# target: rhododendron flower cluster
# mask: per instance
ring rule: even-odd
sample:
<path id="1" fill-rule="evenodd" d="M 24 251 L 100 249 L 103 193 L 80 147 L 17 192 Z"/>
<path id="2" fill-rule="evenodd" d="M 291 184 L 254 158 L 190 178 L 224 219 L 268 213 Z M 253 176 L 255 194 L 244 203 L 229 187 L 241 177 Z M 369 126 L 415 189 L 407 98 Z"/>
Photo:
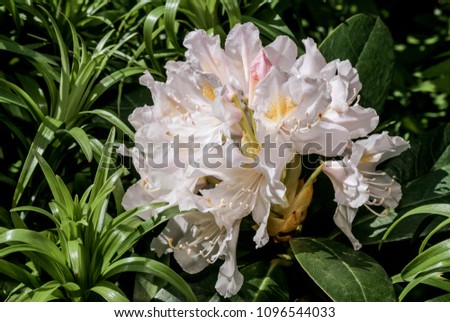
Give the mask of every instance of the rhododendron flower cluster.
<path id="1" fill-rule="evenodd" d="M 337 208 L 334 218 L 336 224 L 351 241 L 356 250 L 362 246 L 351 231 L 351 225 L 359 207 L 364 206 L 377 215 L 396 207 L 401 197 L 400 185 L 385 173 L 375 169 L 378 164 L 404 151 L 410 145 L 399 137 L 391 137 L 386 133 L 368 135 L 377 127 L 379 117 L 374 109 L 360 106 L 358 95 L 362 87 L 356 70 L 349 61 L 334 60 L 327 63 L 312 39 L 304 40 L 305 53 L 299 57 L 297 45 L 287 36 L 280 36 L 263 48 L 258 30 L 252 23 L 235 25 L 221 48 L 219 36 L 209 36 L 202 29 L 189 33 L 183 43 L 187 49 L 185 61 L 170 61 L 166 64 L 167 82 L 158 82 L 146 71 L 139 83 L 148 87 L 153 99 L 153 106 L 144 106 L 136 109 L 128 119 L 136 130 L 135 146 L 123 152 L 131 156 L 140 178 L 125 194 L 123 204 L 126 210 L 154 202 L 166 202 L 165 207 L 179 206 L 180 214 L 169 221 L 165 229 L 150 245 L 160 255 L 171 252 L 185 272 L 196 273 L 220 259 L 224 261 L 220 268 L 215 289 L 226 298 L 237 293 L 243 284 L 243 277 L 237 268 L 236 251 L 241 221 L 250 215 L 255 224 L 255 247 L 263 247 L 272 236 L 277 242 L 289 239 L 288 233 L 295 230 L 305 218 L 313 193 L 314 180 L 322 171 L 329 177 L 334 188 Z M 301 157 L 309 154 L 319 155 L 323 160 L 308 177 L 301 177 Z M 151 210 L 140 215 L 145 219 L 155 215 Z"/>

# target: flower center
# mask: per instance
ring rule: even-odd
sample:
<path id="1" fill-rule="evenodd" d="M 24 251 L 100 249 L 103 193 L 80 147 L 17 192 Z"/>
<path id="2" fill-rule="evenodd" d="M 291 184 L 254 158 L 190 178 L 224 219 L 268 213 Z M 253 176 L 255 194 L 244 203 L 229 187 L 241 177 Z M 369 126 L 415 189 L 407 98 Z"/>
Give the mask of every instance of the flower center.
<path id="1" fill-rule="evenodd" d="M 202 95 L 206 98 L 212 101 L 214 101 L 216 97 L 214 89 L 211 85 L 211 84 L 208 83 L 202 87 Z"/>
<path id="2" fill-rule="evenodd" d="M 221 249 L 226 233 L 226 229 L 223 227 L 221 228 L 212 220 L 206 223 L 198 225 L 191 225 L 191 239 L 173 246 L 173 238 L 168 238 L 168 245 L 174 250 L 186 251 L 187 255 L 193 258 L 199 256 L 203 257 L 211 264 L 215 262 L 221 253 L 220 249 Z M 206 217 L 208 214 L 205 214 Z"/>
<path id="3" fill-rule="evenodd" d="M 293 110 L 296 106 L 295 102 L 294 102 L 290 96 L 285 96 L 279 95 L 277 98 L 272 101 L 268 110 L 265 114 L 265 116 L 275 122 L 277 122 L 282 119 Z"/>

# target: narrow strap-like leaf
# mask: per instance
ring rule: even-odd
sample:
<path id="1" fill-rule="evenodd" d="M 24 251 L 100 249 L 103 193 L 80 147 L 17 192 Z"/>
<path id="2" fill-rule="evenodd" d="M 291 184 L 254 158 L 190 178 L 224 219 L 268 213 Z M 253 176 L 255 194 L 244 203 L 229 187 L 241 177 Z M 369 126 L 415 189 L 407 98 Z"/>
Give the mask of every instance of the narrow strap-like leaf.
<path id="1" fill-rule="evenodd" d="M 192 301 L 196 301 L 196 297 L 192 290 L 186 282 L 174 271 L 170 267 L 152 259 L 140 257 L 131 257 L 122 259 L 114 263 L 103 272 L 102 277 L 106 279 L 117 274 L 128 272 L 138 272 L 151 274 L 160 278 L 171 284 L 179 290 L 180 290 L 187 300 Z"/>
<path id="2" fill-rule="evenodd" d="M 106 301 L 111 302 L 129 302 L 128 298 L 126 296 L 119 287 L 112 283 L 107 281 L 101 281 L 89 290 L 93 291 L 92 292 L 96 293 L 105 299 Z"/>
<path id="3" fill-rule="evenodd" d="M 17 206 L 27 185 L 33 174 L 38 163 L 35 153 L 32 151 L 36 151 L 38 154 L 42 155 L 45 151 L 48 145 L 53 141 L 56 131 L 64 124 L 60 121 L 47 116 L 41 124 L 31 146 L 30 150 L 25 161 L 20 174 L 16 189 L 14 193 L 13 202 L 12 206 L 14 207 Z"/>

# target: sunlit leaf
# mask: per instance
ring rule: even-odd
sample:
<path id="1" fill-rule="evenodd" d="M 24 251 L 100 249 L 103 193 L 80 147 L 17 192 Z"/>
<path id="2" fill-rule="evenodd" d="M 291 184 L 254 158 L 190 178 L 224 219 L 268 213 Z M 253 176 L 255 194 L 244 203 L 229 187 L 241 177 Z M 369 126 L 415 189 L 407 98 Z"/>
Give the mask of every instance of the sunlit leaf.
<path id="1" fill-rule="evenodd" d="M 169 267 L 155 260 L 141 257 L 131 257 L 122 259 L 114 263 L 103 272 L 102 277 L 105 279 L 114 275 L 126 272 L 137 272 L 151 274 L 156 276 L 166 281 L 174 286 L 183 293 L 187 300 L 192 301 L 196 301 L 196 297 L 186 282 L 174 271 Z"/>
<path id="2" fill-rule="evenodd" d="M 119 129 L 133 140 L 134 140 L 134 132 L 122 121 L 121 121 L 119 117 L 112 112 L 107 110 L 105 110 L 95 109 L 97 110 L 87 111 L 80 114 L 94 114 L 99 116 L 111 123 L 111 124 Z"/>
<path id="3" fill-rule="evenodd" d="M 128 302 L 129 300 L 119 287 L 112 283 L 107 281 L 101 281 L 89 290 L 96 293 L 109 302 Z"/>
<path id="4" fill-rule="evenodd" d="M 39 127 L 38 131 L 34 139 L 29 152 L 22 168 L 13 199 L 13 207 L 17 205 L 28 183 L 31 178 L 38 163 L 34 151 L 41 155 L 42 155 L 48 146 L 53 140 L 56 132 L 62 125 L 61 121 L 48 117 L 46 117 Z"/>
<path id="5" fill-rule="evenodd" d="M 335 301 L 367 301 L 371 302 L 380 301 L 396 301 L 394 289 L 390 280 L 383 268 L 373 259 L 361 251 L 356 251 L 335 241 L 323 238 L 297 238 L 290 241 L 294 255 L 302 267 L 316 283 L 329 297 Z"/>
<path id="6" fill-rule="evenodd" d="M 82 150 L 86 157 L 87 161 L 91 162 L 93 157 L 92 147 L 91 147 L 89 138 L 86 133 L 82 128 L 76 127 L 72 127 L 68 132 L 75 140 L 78 144 Z"/>

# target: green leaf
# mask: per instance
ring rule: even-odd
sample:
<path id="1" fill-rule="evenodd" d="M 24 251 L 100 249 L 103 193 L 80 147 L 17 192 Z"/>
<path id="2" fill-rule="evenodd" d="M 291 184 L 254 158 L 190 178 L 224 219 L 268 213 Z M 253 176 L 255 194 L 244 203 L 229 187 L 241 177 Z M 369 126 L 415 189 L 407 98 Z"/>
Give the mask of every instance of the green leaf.
<path id="1" fill-rule="evenodd" d="M 98 195 L 101 190 L 108 179 L 109 172 L 113 163 L 113 160 L 111 156 L 113 151 L 113 143 L 115 136 L 115 127 L 111 128 L 111 129 L 107 139 L 103 147 L 101 157 L 94 180 L 93 188 L 90 195 L 89 204 L 90 206 L 94 202 Z"/>
<path id="2" fill-rule="evenodd" d="M 270 262 L 257 262 L 247 266 L 240 270 L 244 277 L 244 283 L 239 293 L 231 298 L 232 301 L 241 301 L 264 302 L 272 301 L 275 299 L 280 302 L 289 301 L 289 297 L 288 286 L 285 274 L 282 268 L 283 262 L 281 259 L 275 259 Z"/>
<path id="3" fill-rule="evenodd" d="M 270 40 L 274 40 L 277 36 L 284 35 L 289 36 L 295 43 L 296 39 L 292 32 L 281 19 L 280 16 L 270 10 L 267 10 L 264 19 L 260 19 L 250 16 L 242 15 L 242 23 L 250 22 L 257 26 L 260 31 L 261 35 L 264 36 Z"/>
<path id="4" fill-rule="evenodd" d="M 335 241 L 323 238 L 299 238 L 291 240 L 290 245 L 297 260 L 303 268 L 316 283 L 333 301 L 396 301 L 394 290 L 391 281 L 381 266 L 374 260 L 363 252 L 354 250 Z"/>
<path id="5" fill-rule="evenodd" d="M 20 98 L 24 104 L 16 104 L 21 107 L 25 106 L 29 112 L 33 117 L 35 121 L 40 122 L 44 121 L 45 116 L 40 109 L 37 103 L 29 96 L 27 92 L 22 89 L 18 86 L 0 77 L 0 84 L 9 88 L 18 95 L 15 99 Z M 13 103 L 14 98 L 10 96 L 6 97 L 4 96 L 5 100 L 9 98 L 9 102 Z"/>
<path id="6" fill-rule="evenodd" d="M 23 244 L 21 244 L 5 247 L 0 250 L 0 256 L 4 256 L 4 254 L 10 253 L 9 248 L 19 249 L 21 247 L 31 247 L 36 250 L 39 250 L 42 254 L 46 254 L 58 263 L 62 265 L 65 265 L 65 260 L 58 248 L 48 239 L 42 235 L 36 232 L 31 230 L 21 229 L 13 229 L 6 232 L 0 235 L 0 243 L 5 243 L 18 242 Z"/>
<path id="7" fill-rule="evenodd" d="M 39 283 L 36 277 L 29 272 L 23 268 L 6 260 L 0 259 L 0 273 L 4 274 L 9 277 L 19 282 L 31 287 L 38 287 Z"/>
<path id="8" fill-rule="evenodd" d="M 442 278 L 439 273 L 431 271 L 433 272 L 428 272 L 419 275 L 408 283 L 399 295 L 399 301 L 403 301 L 409 292 L 419 284 L 425 284 L 439 288 L 442 288 L 448 292 L 450 291 L 448 289 L 449 285 L 449 281 Z M 439 286 L 444 282 L 444 288 Z"/>
<path id="9" fill-rule="evenodd" d="M 80 113 L 81 114 L 94 114 L 101 117 L 119 129 L 133 140 L 134 140 L 134 131 L 131 130 L 117 115 L 110 111 L 106 110 L 95 109 L 97 110 L 88 111 Z"/>
<path id="10" fill-rule="evenodd" d="M 187 283 L 174 271 L 169 267 L 155 260 L 141 257 L 132 257 L 119 260 L 108 267 L 102 274 L 102 278 L 106 279 L 117 274 L 128 272 L 137 272 L 151 274 L 164 280 L 171 284 L 181 291 L 188 301 L 196 301 L 196 297 Z"/>
<path id="11" fill-rule="evenodd" d="M 450 293 L 448 294 L 446 294 L 439 296 L 427 301 L 428 302 L 450 302 Z"/>
<path id="12" fill-rule="evenodd" d="M 125 233 L 126 237 L 118 246 L 116 249 L 115 259 L 119 258 L 127 251 L 134 246 L 137 241 L 144 235 L 154 228 L 180 213 L 179 209 L 175 206 L 167 209 L 162 212 L 156 216 L 152 216 L 152 218 L 145 221 L 130 233 L 129 232 Z"/>
<path id="13" fill-rule="evenodd" d="M 94 86 L 90 93 L 85 105 L 85 109 L 89 109 L 98 98 L 108 89 L 118 82 L 123 80 L 128 77 L 139 74 L 141 74 L 146 70 L 141 67 L 128 67 L 126 68 L 115 71 L 102 79 Z"/>
<path id="14" fill-rule="evenodd" d="M 62 293 L 59 289 L 62 286 L 60 282 L 56 281 L 51 281 L 35 289 L 29 294 L 33 296 L 31 297 L 31 301 L 36 302 L 47 302 L 55 300 L 59 300 L 64 299 L 64 295 Z"/>
<path id="15" fill-rule="evenodd" d="M 447 239 L 427 249 L 420 254 L 415 258 L 402 270 L 401 275 L 404 281 L 410 281 L 415 278 L 419 274 L 423 274 L 427 272 L 435 272 L 436 269 L 441 272 L 443 272 L 447 269 L 450 269 L 450 239 Z"/>
<path id="16" fill-rule="evenodd" d="M 220 0 L 227 14 L 230 25 L 230 29 L 235 25 L 239 23 L 240 23 L 241 18 L 241 14 L 240 10 L 239 1 L 235 0 Z"/>
<path id="17" fill-rule="evenodd" d="M 85 255 L 83 245 L 81 238 L 76 240 L 71 240 L 67 242 L 68 257 L 68 261 L 76 281 L 84 288 L 86 287 L 87 283 L 87 271 L 86 264 L 84 260 Z"/>
<path id="18" fill-rule="evenodd" d="M 126 296 L 119 287 L 112 283 L 107 281 L 100 281 L 95 286 L 90 289 L 93 292 L 98 294 L 106 300 L 106 301 L 111 302 L 129 302 L 128 298 Z"/>
<path id="19" fill-rule="evenodd" d="M 363 14 L 358 14 L 350 18 L 340 25 L 324 40 L 320 46 L 320 50 L 328 62 L 329 61 L 336 59 L 346 60 L 347 58 L 358 71 L 362 85 L 361 96 L 361 105 L 375 108 L 379 114 L 382 110 L 383 104 L 388 93 L 393 73 L 394 61 L 395 57 L 392 37 L 389 30 L 380 18 Z"/>
<path id="20" fill-rule="evenodd" d="M 419 252 L 422 252 L 429 239 L 437 232 L 445 226 L 450 224 L 450 204 L 431 204 L 429 205 L 424 205 L 416 208 L 404 214 L 404 215 L 391 225 L 382 238 L 382 242 L 386 239 L 391 232 L 402 222 L 408 218 L 412 216 L 424 214 L 435 214 L 448 218 L 438 225 L 430 232 L 424 240 L 420 248 Z"/>
<path id="21" fill-rule="evenodd" d="M 32 206 L 23 206 L 19 207 L 16 207 L 11 209 L 10 211 L 13 212 L 17 212 L 30 211 L 38 213 L 43 215 L 51 220 L 56 226 L 58 223 L 58 221 L 56 217 L 55 217 L 49 212 L 41 208 Z"/>
<path id="22" fill-rule="evenodd" d="M 39 155 L 36 151 L 32 151 L 34 154 L 44 174 L 48 184 L 52 192 L 54 198 L 57 203 L 67 209 L 65 212 L 67 218 L 73 214 L 73 201 L 70 193 L 68 189 L 60 177 L 56 176 L 52 170 L 50 166 L 41 155 Z"/>
<path id="23" fill-rule="evenodd" d="M 91 162 L 93 158 L 93 153 L 92 148 L 90 144 L 90 140 L 88 136 L 85 131 L 81 128 L 77 127 L 72 127 L 68 132 L 74 139 L 78 144 L 82 150 L 85 155 L 88 162 Z"/>
<path id="24" fill-rule="evenodd" d="M 179 46 L 178 42 L 177 29 L 177 25 L 176 16 L 180 2 L 180 0 L 167 0 L 165 4 L 164 17 L 164 22 L 166 34 L 168 39 L 178 52 L 183 52 Z"/>
<path id="25" fill-rule="evenodd" d="M 17 252 L 22 252 L 46 270 L 53 278 L 62 282 L 66 282 L 72 278 L 72 274 L 66 265 L 64 256 L 56 245 L 47 238 L 40 234 L 34 231 L 25 229 L 13 229 L 0 234 L 0 243 L 14 244 L 13 245 L 0 249 L 0 257 Z"/>
<path id="26" fill-rule="evenodd" d="M 35 153 L 32 151 L 37 151 L 38 154 L 42 155 L 48 146 L 53 140 L 56 132 L 63 124 L 63 123 L 58 120 L 52 118 L 47 116 L 44 120 L 44 122 L 40 124 L 38 131 L 34 139 L 29 152 L 22 168 L 14 195 L 13 200 L 13 208 L 17 205 L 38 163 Z"/>
<path id="27" fill-rule="evenodd" d="M 165 10 L 165 6 L 159 6 L 151 11 L 146 17 L 143 29 L 145 46 L 151 62 L 151 65 L 161 71 L 161 65 L 156 61 L 153 46 L 153 42 L 155 38 L 163 29 L 161 28 L 155 31 L 155 26 L 158 21 L 164 14 Z"/>

